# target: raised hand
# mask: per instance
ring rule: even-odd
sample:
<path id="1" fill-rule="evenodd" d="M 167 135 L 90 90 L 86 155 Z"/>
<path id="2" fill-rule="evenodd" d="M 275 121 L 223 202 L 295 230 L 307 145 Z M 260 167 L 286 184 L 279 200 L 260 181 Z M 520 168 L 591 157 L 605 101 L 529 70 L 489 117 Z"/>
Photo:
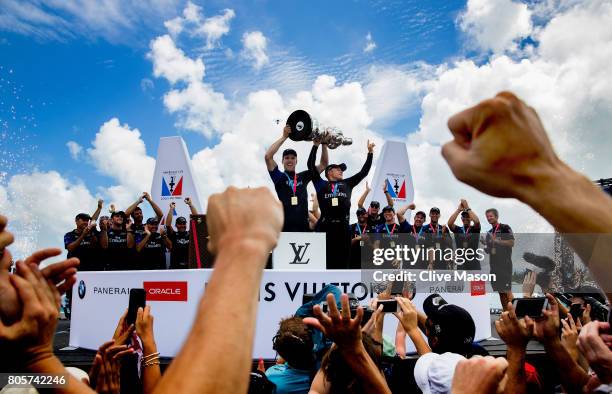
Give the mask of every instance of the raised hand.
<path id="1" fill-rule="evenodd" d="M 536 283 L 536 278 L 537 274 L 533 271 L 528 271 L 525 276 L 522 287 L 523 296 L 526 298 L 532 297 L 533 295 Z"/>
<path id="2" fill-rule="evenodd" d="M 348 298 L 347 294 L 341 294 L 341 311 L 338 311 L 334 294 L 327 294 L 327 300 L 329 312 L 325 314 L 321 309 L 320 305 L 313 306 L 313 313 L 315 317 L 308 317 L 303 319 L 304 323 L 314 328 L 318 329 L 327 337 L 333 340 L 338 347 L 348 349 L 355 349 L 361 344 L 362 334 L 360 323 L 363 316 L 363 307 L 358 307 L 355 318 L 351 318 Z"/>
<path id="3" fill-rule="evenodd" d="M 396 297 L 400 311 L 395 313 L 394 314 L 400 322 L 405 332 L 408 333 L 417 329 L 418 329 L 418 314 L 416 309 L 410 300 L 406 298 L 400 297 Z"/>
<path id="4" fill-rule="evenodd" d="M 283 129 L 283 138 L 287 139 L 291 133 L 291 127 L 287 124 L 286 124 Z"/>
<path id="5" fill-rule="evenodd" d="M 524 319 L 518 319 L 516 315 L 514 307 L 512 303 L 508 303 L 506 311 L 501 314 L 500 319 L 495 322 L 496 329 L 501 338 L 506 344 L 510 348 L 514 347 L 523 350 L 533 335 L 534 325 L 533 319 L 528 322 Z"/>
<path id="6" fill-rule="evenodd" d="M 128 311 L 127 308 L 120 318 L 112 338 L 115 344 L 122 345 L 126 344 L 128 340 L 131 336 L 135 329 L 135 325 L 133 324 L 128 325 L 126 321 Z"/>
<path id="7" fill-rule="evenodd" d="M 453 377 L 451 394 L 481 394 L 496 393 L 499 385 L 503 378 L 508 367 L 508 363 L 506 359 L 502 357 L 494 358 L 490 356 L 483 357 L 478 355 L 465 360 L 460 361 L 455 368 L 455 372 Z"/>
<path id="8" fill-rule="evenodd" d="M 375 143 L 368 140 L 367 143 L 367 147 L 368 153 L 373 153 L 375 145 Z"/>
<path id="9" fill-rule="evenodd" d="M 534 323 L 534 337 L 543 343 L 551 342 L 559 339 L 558 335 L 560 323 L 558 304 L 557 300 L 550 294 L 546 294 L 550 308 L 543 310 L 543 317 L 535 321 L 527 316 L 524 318 L 528 325 Z"/>
<path id="10" fill-rule="evenodd" d="M 610 324 L 607 322 L 603 323 L 598 321 L 594 321 L 583 326 L 578 338 L 578 347 L 586 359 L 590 366 L 595 372 L 601 383 L 608 384 L 612 383 L 612 352 L 610 349 Z"/>

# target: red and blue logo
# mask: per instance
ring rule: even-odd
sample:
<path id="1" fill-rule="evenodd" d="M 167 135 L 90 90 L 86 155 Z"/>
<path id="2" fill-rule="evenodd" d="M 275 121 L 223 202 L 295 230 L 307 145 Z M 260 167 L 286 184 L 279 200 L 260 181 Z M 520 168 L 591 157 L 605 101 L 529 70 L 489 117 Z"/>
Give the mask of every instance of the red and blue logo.
<path id="1" fill-rule="evenodd" d="M 168 183 L 166 177 L 162 177 L 161 193 L 162 197 L 171 197 L 169 196 L 179 197 L 182 195 L 182 191 L 183 177 L 181 176 L 176 180 L 177 176 L 169 176 L 170 179 Z"/>
<path id="2" fill-rule="evenodd" d="M 387 190 L 392 198 L 401 199 L 406 199 L 406 185 L 405 178 L 402 182 L 400 186 L 399 182 L 399 178 L 390 178 L 392 179 L 386 178 Z"/>

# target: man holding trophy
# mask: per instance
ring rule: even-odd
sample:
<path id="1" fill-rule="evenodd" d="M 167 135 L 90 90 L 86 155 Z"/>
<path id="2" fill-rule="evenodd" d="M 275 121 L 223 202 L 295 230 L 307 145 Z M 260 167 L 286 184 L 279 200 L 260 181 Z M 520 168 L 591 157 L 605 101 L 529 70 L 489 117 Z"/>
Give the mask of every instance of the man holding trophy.
<path id="1" fill-rule="evenodd" d="M 284 142 L 290 137 L 291 131 L 291 127 L 287 124 L 283 130 L 283 135 L 269 147 L 265 155 L 265 162 L 276 191 L 277 195 L 283 206 L 284 212 L 284 222 L 282 231 L 287 232 L 306 232 L 310 231 L 309 224 L 307 190 L 307 185 L 311 181 L 312 177 L 310 170 L 300 172 L 296 172 L 297 158 L 297 154 L 295 150 L 291 149 L 285 149 L 282 156 L 283 172 L 279 170 L 278 166 L 273 157 Z M 316 167 L 317 174 L 323 171 L 328 163 L 328 156 L 327 147 L 324 146 L 320 163 Z"/>

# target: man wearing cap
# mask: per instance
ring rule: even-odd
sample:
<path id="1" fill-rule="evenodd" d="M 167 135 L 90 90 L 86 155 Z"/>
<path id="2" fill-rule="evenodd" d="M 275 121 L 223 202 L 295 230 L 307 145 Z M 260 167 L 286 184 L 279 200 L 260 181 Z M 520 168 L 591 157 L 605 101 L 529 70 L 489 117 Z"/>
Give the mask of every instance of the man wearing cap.
<path id="1" fill-rule="evenodd" d="M 385 222 L 383 215 L 379 214 L 380 204 L 378 201 L 372 200 L 370 203 L 368 211 L 368 223 L 371 228 L 375 228 Z M 363 208 L 367 196 L 371 190 L 367 181 L 366 182 L 366 186 L 364 191 L 360 197 L 358 201 L 358 207 Z M 383 191 L 385 195 L 387 202 L 387 206 L 393 207 L 394 203 L 387 189 L 387 179 L 383 186 Z"/>
<path id="2" fill-rule="evenodd" d="M 64 235 L 64 244 L 67 251 L 67 258 L 77 257 L 80 260 L 79 271 L 93 271 L 100 270 L 96 263 L 96 259 L 95 252 L 98 247 L 98 240 L 94 232 L 96 225 L 95 219 L 92 223 L 89 213 L 79 213 L 75 218 L 76 228 Z"/>
<path id="3" fill-rule="evenodd" d="M 291 149 L 285 149 L 282 155 L 283 173 L 279 170 L 278 166 L 273 157 L 281 146 L 288 138 L 291 131 L 290 126 L 285 125 L 282 136 L 272 144 L 265 154 L 265 162 L 279 199 L 283 205 L 284 211 L 284 223 L 282 231 L 289 232 L 310 232 L 309 223 L 307 185 L 312 180 L 312 176 L 309 170 L 300 172 L 296 172 L 297 159 L 297 154 L 295 150 Z M 320 163 L 316 166 L 317 174 L 321 173 L 328 163 L 328 157 L 327 146 L 324 145 Z"/>
<path id="4" fill-rule="evenodd" d="M 450 236 L 450 232 L 446 225 L 441 225 L 438 223 L 440 216 L 440 209 L 436 207 L 431 207 L 429 216 L 430 218 L 430 223 L 424 226 L 423 235 L 424 236 L 423 243 L 425 247 L 429 249 L 428 255 L 429 257 L 429 262 L 428 269 L 443 270 L 452 268 L 452 261 L 447 262 L 441 257 L 445 254 L 439 251 L 447 248 L 452 247 L 452 240 Z"/>
<path id="5" fill-rule="evenodd" d="M 366 210 L 362 207 L 361 207 L 356 210 L 357 222 L 352 224 L 350 228 L 351 237 L 350 260 L 349 269 L 357 269 L 362 268 L 361 260 L 362 250 L 368 246 L 367 239 L 367 234 L 373 231 L 372 227 L 368 223 L 368 215 Z"/>
<path id="6" fill-rule="evenodd" d="M 130 215 L 133 220 L 133 224 L 130 226 L 135 238 L 143 238 L 145 231 L 145 227 L 143 223 L 144 218 L 142 210 L 139 206 L 145 199 L 148 202 L 155 213 L 158 221 L 162 219 L 163 213 L 160 207 L 152 200 L 151 196 L 147 192 L 143 192 L 143 194 L 130 206 L 126 209 L 125 213 L 126 217 L 130 217 Z"/>
<path id="7" fill-rule="evenodd" d="M 344 179 L 343 173 L 346 169 L 346 164 L 329 164 L 325 170 L 326 181 L 321 178 L 315 164 L 319 142 L 315 140 L 308 161 L 308 167 L 311 173 L 321 212 L 321 217 L 317 225 L 316 231 L 326 232 L 326 263 L 328 269 L 342 269 L 347 268 L 349 263 L 350 243 L 351 238 L 349 224 L 352 189 L 367 176 L 371 166 L 373 158 L 374 143 L 367 142 L 367 158 L 361 170 L 350 178 Z"/>
<path id="8" fill-rule="evenodd" d="M 479 236 L 481 228 L 479 218 L 469 206 L 467 200 L 461 199 L 459 206 L 450 217 L 447 224 L 449 228 L 455 235 L 455 245 L 457 249 L 473 250 L 470 254 L 471 259 L 466 258 L 465 264 L 458 265 L 458 269 L 467 270 L 480 270 L 480 262 L 476 257 L 475 251 L 478 249 L 479 240 Z M 454 224 L 459 214 L 461 214 L 462 227 Z"/>
<path id="9" fill-rule="evenodd" d="M 106 225 L 101 224 L 100 233 L 100 245 L 106 252 L 106 256 L 107 260 L 105 266 L 105 270 L 126 270 L 133 269 L 133 259 L 132 250 L 134 246 L 134 237 L 132 232 L 128 232 L 125 227 L 125 213 L 122 211 L 115 211 L 111 214 L 110 223 L 110 228 L 106 228 Z"/>
<path id="10" fill-rule="evenodd" d="M 503 307 L 505 310 L 508 303 L 512 302 L 513 296 L 511 289 L 512 271 L 512 249 L 514 245 L 514 237 L 512 229 L 509 225 L 500 223 L 498 210 L 494 208 L 490 208 L 485 211 L 486 218 L 488 222 L 492 227 L 486 234 L 485 243 L 485 252 L 489 254 L 490 258 L 490 273 L 496 275 L 496 280 L 490 282 L 493 290 L 499 292 L 500 300 Z"/>
<path id="11" fill-rule="evenodd" d="M 159 221 L 155 216 L 147 219 L 145 227 L 145 232 L 143 238 L 136 238 L 136 251 L 139 255 L 139 265 L 138 269 L 145 270 L 157 270 L 166 269 L 166 249 L 172 249 L 172 244 L 163 229 L 158 233 Z"/>
<path id="12" fill-rule="evenodd" d="M 176 232 L 172 226 L 172 220 L 175 207 L 175 202 L 171 202 L 166 217 L 165 225 L 168 238 L 171 242 L 170 269 L 184 269 L 188 268 L 189 244 L 189 231 L 187 228 L 187 219 L 181 216 L 176 219 Z M 188 196 L 184 201 L 189 207 L 192 215 L 198 215 L 197 211 Z"/>

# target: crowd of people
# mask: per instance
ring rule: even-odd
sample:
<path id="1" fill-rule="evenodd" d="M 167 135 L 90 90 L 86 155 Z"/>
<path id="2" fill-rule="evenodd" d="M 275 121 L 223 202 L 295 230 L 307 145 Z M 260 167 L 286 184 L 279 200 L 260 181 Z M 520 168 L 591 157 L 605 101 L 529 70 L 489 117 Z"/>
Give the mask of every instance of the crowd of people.
<path id="1" fill-rule="evenodd" d="M 398 305 L 396 337 L 390 346 L 382 335 L 383 307 L 377 303 L 391 296 L 381 292 L 368 308 L 354 305 L 349 295 L 330 285 L 281 322 L 271 345 L 279 355 L 278 362 L 264 373 L 252 372 L 252 353 L 260 282 L 270 251 L 274 248 L 283 225 L 283 206 L 266 188 L 242 189 L 230 188 L 209 198 L 207 214 L 210 251 L 216 255 L 215 268 L 197 308 L 192 328 L 178 353 L 162 375 L 155 340 L 151 307 L 139 309 L 134 325 L 127 325 L 123 316 L 112 339 L 99 348 L 88 376 L 80 379 L 69 373 L 53 353 L 53 340 L 61 295 L 75 283 L 79 259 L 73 257 L 41 268 L 39 263 L 62 252 L 58 249 L 46 249 L 16 263 L 16 273 L 9 274 L 11 233 L 6 230 L 7 219 L 0 216 L 0 366 L 0 371 L 60 374 L 67 384 L 52 390 L 63 393 L 126 392 L 130 376 L 136 379 L 138 390 L 147 393 L 183 392 L 214 393 L 382 393 L 403 392 L 446 393 L 519 393 L 543 391 L 540 370 L 526 361 L 526 346 L 531 339 L 541 342 L 560 383 L 557 392 L 610 392 L 612 383 L 612 334 L 609 322 L 595 320 L 586 311 L 576 319 L 566 313 L 554 295 L 546 294 L 547 304 L 539 318 L 519 317 L 510 302 L 494 326 L 507 347 L 506 357 L 491 357 L 474 341 L 475 325 L 470 313 L 436 294 L 430 295 L 419 311 L 406 294 L 394 297 Z M 451 118 L 448 125 L 455 138 L 441 149 L 457 179 L 497 197 L 515 197 L 531 206 L 561 232 L 586 233 L 590 237 L 569 237 L 568 241 L 583 260 L 600 287 L 605 290 L 612 276 L 609 261 L 612 249 L 612 200 L 584 177 L 565 165 L 555 154 L 535 111 L 506 91 Z M 419 355 L 411 375 L 391 376 L 380 361 L 385 357 L 405 358 L 409 339 Z M 332 209 L 340 191 L 350 195 L 350 183 L 332 191 L 329 182 L 320 180 L 317 192 Z M 126 232 L 124 244 L 141 245 L 151 228 L 146 227 L 140 241 L 123 227 L 123 215 L 115 216 L 110 229 Z M 465 227 L 475 227 L 477 218 L 463 202 L 455 215 L 463 215 Z M 108 231 L 98 237 L 82 222 L 78 236 L 88 228 L 95 245 L 108 243 Z M 435 220 L 439 212 L 430 211 L 433 231 L 442 229 Z M 238 302 L 228 302 L 228 289 Z M 383 209 L 384 224 L 391 224 Z"/>

